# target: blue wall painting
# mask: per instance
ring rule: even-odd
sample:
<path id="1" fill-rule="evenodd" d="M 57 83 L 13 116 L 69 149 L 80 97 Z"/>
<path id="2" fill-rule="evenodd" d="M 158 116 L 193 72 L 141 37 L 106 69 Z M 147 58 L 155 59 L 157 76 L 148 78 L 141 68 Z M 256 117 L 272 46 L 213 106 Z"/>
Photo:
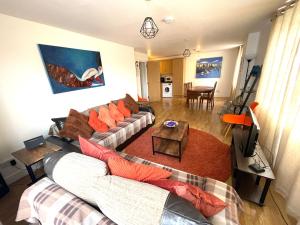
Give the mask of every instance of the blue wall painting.
<path id="1" fill-rule="evenodd" d="M 46 69 L 52 90 L 54 94 L 88 88 L 103 86 L 105 85 L 104 76 L 102 68 L 102 64 L 100 54 L 99 52 L 84 50 L 69 48 L 46 45 L 39 44 L 38 46 Z"/>
<path id="2" fill-rule="evenodd" d="M 221 74 L 221 70 L 223 57 L 214 57 L 212 58 L 205 58 L 197 60 L 196 65 L 196 78 L 219 78 Z"/>

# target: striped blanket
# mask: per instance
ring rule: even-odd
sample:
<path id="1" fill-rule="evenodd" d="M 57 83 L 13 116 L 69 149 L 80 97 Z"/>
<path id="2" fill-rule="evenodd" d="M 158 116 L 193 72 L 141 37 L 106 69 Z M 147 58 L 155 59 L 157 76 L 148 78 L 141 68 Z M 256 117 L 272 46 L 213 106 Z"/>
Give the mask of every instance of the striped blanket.
<path id="1" fill-rule="evenodd" d="M 44 178 L 25 190 L 21 198 L 17 215 L 16 221 L 26 220 L 32 223 L 40 222 L 42 224 L 84 224 L 93 224 L 110 225 L 115 223 L 101 213 L 78 198 L 65 190 L 56 184 L 48 178 Z M 177 180 L 193 184 L 216 196 L 229 205 L 225 209 L 209 219 L 214 225 L 239 225 L 238 214 L 238 210 L 242 208 L 242 201 L 232 187 L 222 182 L 213 179 L 201 177 L 155 163 L 136 157 L 128 155 L 124 153 L 119 154 L 126 159 L 137 163 L 159 167 L 172 172 L 171 179 Z"/>
<path id="2" fill-rule="evenodd" d="M 116 128 L 113 128 L 107 131 L 102 133 L 94 132 L 90 140 L 108 148 L 114 149 L 118 146 L 123 143 L 132 136 L 137 133 L 142 129 L 146 127 L 147 125 L 152 124 L 155 118 L 153 114 L 149 112 L 140 111 L 136 114 L 132 114 L 130 118 L 127 118 L 123 121 L 118 123 Z M 59 136 L 59 130 L 54 123 L 50 128 L 49 135 L 54 136 Z M 79 146 L 78 141 L 73 141 L 72 144 Z"/>

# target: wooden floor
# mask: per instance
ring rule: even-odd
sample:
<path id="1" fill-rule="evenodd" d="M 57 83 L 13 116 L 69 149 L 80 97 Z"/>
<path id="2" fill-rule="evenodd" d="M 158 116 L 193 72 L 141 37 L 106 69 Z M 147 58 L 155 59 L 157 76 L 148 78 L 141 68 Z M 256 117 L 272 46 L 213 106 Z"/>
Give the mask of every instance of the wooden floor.
<path id="1" fill-rule="evenodd" d="M 231 133 L 225 139 L 224 134 L 224 125 L 221 121 L 218 114 L 222 108 L 225 100 L 217 99 L 216 98 L 214 110 L 206 110 L 206 104 L 201 107 L 191 107 L 193 106 L 186 107 L 184 98 L 165 98 L 160 102 L 151 103 L 156 113 L 156 122 L 155 126 L 159 126 L 165 119 L 182 120 L 189 121 L 190 127 L 208 132 L 227 144 L 231 144 Z M 240 214 L 240 221 L 242 225 L 295 225 L 297 221 L 287 215 L 284 208 L 284 199 L 279 194 L 275 192 L 271 185 L 271 188 L 266 198 L 264 207 L 260 207 L 255 204 L 245 201 L 244 202 L 245 207 L 244 212 Z M 226 182 L 231 185 L 231 178 Z"/>
<path id="2" fill-rule="evenodd" d="M 231 141 L 231 135 L 224 139 L 223 132 L 224 126 L 220 120 L 218 114 L 223 104 L 223 100 L 216 100 L 215 107 L 213 110 L 206 111 L 205 105 L 201 109 L 189 107 L 189 108 L 185 106 L 185 100 L 182 98 L 174 98 L 170 99 L 165 99 L 161 102 L 151 103 L 156 113 L 156 122 L 155 126 L 159 126 L 165 119 L 184 120 L 189 121 L 190 127 L 208 132 L 229 145 Z M 260 207 L 254 204 L 245 201 L 245 212 L 240 214 L 240 221 L 242 225 L 295 225 L 296 221 L 287 215 L 284 209 L 284 199 L 271 188 L 266 199 L 264 207 Z M 28 224 L 24 222 L 18 223 L 14 222 L 19 200 L 22 193 L 27 187 L 27 185 L 30 181 L 28 176 L 21 179 L 10 186 L 10 192 L 0 199 L 0 220 L 4 225 L 23 224 Z M 231 178 L 226 182 L 231 185 Z"/>

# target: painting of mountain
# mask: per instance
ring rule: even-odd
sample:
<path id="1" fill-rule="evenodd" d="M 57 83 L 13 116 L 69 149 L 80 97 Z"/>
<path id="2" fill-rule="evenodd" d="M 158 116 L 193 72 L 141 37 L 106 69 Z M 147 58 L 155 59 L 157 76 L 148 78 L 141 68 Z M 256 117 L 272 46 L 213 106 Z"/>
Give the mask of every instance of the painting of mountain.
<path id="1" fill-rule="evenodd" d="M 221 74 L 221 70 L 223 58 L 221 57 L 215 57 L 211 58 L 204 58 L 197 60 L 196 65 L 196 78 L 220 78 Z"/>

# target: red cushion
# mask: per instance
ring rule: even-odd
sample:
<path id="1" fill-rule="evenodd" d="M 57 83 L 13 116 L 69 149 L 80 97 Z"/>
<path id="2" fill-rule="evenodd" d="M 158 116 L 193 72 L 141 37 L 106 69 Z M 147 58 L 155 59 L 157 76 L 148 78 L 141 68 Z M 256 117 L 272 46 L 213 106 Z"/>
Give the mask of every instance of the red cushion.
<path id="1" fill-rule="evenodd" d="M 90 141 L 80 136 L 79 137 L 79 141 L 81 150 L 84 155 L 90 156 L 101 160 L 107 162 L 109 158 L 114 157 L 121 157 L 118 153 L 110 149 L 108 149 L 100 145 Z"/>
<path id="2" fill-rule="evenodd" d="M 149 166 L 141 164 L 130 162 L 122 158 L 109 158 L 108 161 L 108 165 L 112 175 L 114 175 L 122 177 L 139 181 L 141 181 L 156 180 L 170 177 L 172 173 L 166 170 L 164 170 L 160 168 Z"/>
<path id="3" fill-rule="evenodd" d="M 124 116 L 126 118 L 131 116 L 131 113 L 129 109 L 125 107 L 125 104 L 123 100 L 119 100 L 117 104 L 117 107 L 118 109 Z"/>
<path id="4" fill-rule="evenodd" d="M 227 205 L 226 203 L 215 196 L 209 193 L 204 191 L 200 188 L 190 184 L 174 180 L 164 179 L 160 180 L 156 180 L 150 181 L 147 182 L 149 183 L 167 190 L 178 195 L 179 196 L 189 201 L 206 217 L 210 217 L 216 214 L 225 208 Z"/>
<path id="5" fill-rule="evenodd" d="M 89 124 L 95 131 L 100 132 L 106 132 L 108 131 L 108 127 L 107 124 L 102 121 L 98 119 L 98 114 L 93 108 L 91 111 L 90 109 L 89 116 L 89 122 L 88 122 Z"/>
<path id="6" fill-rule="evenodd" d="M 110 116 L 115 120 L 117 121 L 115 122 L 120 122 L 124 121 L 124 117 L 122 113 L 118 110 L 117 106 L 113 103 L 109 103 L 109 108 Z"/>
<path id="7" fill-rule="evenodd" d="M 104 122 L 108 125 L 109 128 L 114 128 L 116 127 L 116 123 L 114 119 L 110 116 L 110 113 L 108 108 L 103 106 L 100 106 L 99 109 L 99 114 L 98 116 L 99 120 L 103 121 Z"/>

